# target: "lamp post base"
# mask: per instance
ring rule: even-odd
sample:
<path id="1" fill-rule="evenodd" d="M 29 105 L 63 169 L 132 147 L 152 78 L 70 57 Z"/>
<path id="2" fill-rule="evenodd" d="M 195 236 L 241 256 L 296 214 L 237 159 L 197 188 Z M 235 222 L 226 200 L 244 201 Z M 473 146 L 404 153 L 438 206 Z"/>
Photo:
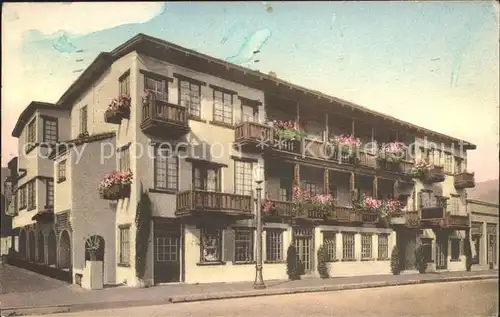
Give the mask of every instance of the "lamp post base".
<path id="1" fill-rule="evenodd" d="M 253 287 L 255 288 L 253 289 L 263 289 L 267 288 L 264 282 L 262 272 L 262 265 L 256 265 L 256 275 Z"/>

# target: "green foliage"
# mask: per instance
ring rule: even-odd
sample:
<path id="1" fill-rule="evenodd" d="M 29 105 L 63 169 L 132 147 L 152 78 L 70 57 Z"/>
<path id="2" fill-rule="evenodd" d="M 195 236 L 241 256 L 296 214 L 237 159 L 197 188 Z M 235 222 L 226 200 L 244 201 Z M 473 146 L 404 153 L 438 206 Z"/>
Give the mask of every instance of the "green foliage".
<path id="1" fill-rule="evenodd" d="M 391 256 L 391 272 L 395 275 L 399 275 L 401 271 L 401 263 L 400 252 L 396 245 L 395 247 L 394 245 Z"/>
<path id="2" fill-rule="evenodd" d="M 135 245 L 136 261 L 135 265 L 136 275 L 138 279 L 143 280 L 145 275 L 147 254 L 149 243 L 149 238 L 151 227 L 152 208 L 152 204 L 150 199 L 147 193 L 143 192 L 137 206 L 135 222 L 136 226 L 136 234 Z"/>
<path id="3" fill-rule="evenodd" d="M 423 247 L 424 246 L 420 246 L 416 249 L 415 254 L 415 266 L 418 271 L 422 274 L 426 272 L 427 266 L 427 262 L 425 256 L 425 251 Z"/>
<path id="4" fill-rule="evenodd" d="M 287 254 L 287 274 L 290 280 L 295 280 L 300 279 L 300 267 L 297 260 L 297 254 L 295 246 L 292 244 L 288 247 Z"/>
<path id="5" fill-rule="evenodd" d="M 466 238 L 464 241 L 464 250 L 466 258 L 466 269 L 467 271 L 471 271 L 472 265 L 472 252 L 471 247 L 469 234 L 467 234 Z"/>
<path id="6" fill-rule="evenodd" d="M 327 262 L 328 255 L 327 253 L 327 249 L 322 245 L 318 248 L 317 252 L 318 260 L 317 269 L 319 274 L 321 278 L 329 278 L 329 270 Z"/>

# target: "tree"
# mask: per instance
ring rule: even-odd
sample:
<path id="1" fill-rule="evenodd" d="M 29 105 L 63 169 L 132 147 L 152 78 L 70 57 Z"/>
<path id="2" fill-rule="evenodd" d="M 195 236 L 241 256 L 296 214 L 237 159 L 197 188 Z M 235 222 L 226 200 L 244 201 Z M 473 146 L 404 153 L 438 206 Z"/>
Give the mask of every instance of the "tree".
<path id="1" fill-rule="evenodd" d="M 427 260 L 426 260 L 424 247 L 421 245 L 416 249 L 415 254 L 415 266 L 419 272 L 419 273 L 423 274 L 426 272 L 427 266 Z"/>
<path id="2" fill-rule="evenodd" d="M 399 275 L 401 271 L 401 263 L 399 250 L 396 245 L 395 247 L 394 245 L 391 256 L 391 272 L 395 275 Z"/>

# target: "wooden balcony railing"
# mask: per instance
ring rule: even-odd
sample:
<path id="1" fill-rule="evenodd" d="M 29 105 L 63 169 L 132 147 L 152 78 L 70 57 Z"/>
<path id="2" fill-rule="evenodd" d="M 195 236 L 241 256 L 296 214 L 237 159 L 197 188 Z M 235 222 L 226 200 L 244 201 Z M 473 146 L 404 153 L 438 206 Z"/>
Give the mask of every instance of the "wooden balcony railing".
<path id="1" fill-rule="evenodd" d="M 467 215 L 455 215 L 448 213 L 447 212 L 445 219 L 445 227 L 456 229 L 463 229 L 468 228 L 470 227 L 469 218 Z"/>
<path id="2" fill-rule="evenodd" d="M 272 208 L 267 212 L 262 213 L 265 216 L 286 217 L 292 217 L 293 215 L 293 202 L 287 201 L 271 200 L 267 200 L 267 202 L 271 204 Z"/>
<path id="3" fill-rule="evenodd" d="M 444 168 L 441 166 L 431 166 L 428 172 L 427 171 L 426 180 L 427 182 L 434 183 L 443 182 L 445 179 Z"/>
<path id="4" fill-rule="evenodd" d="M 367 152 L 361 151 L 359 153 L 359 165 L 374 169 L 375 169 L 378 167 L 377 160 L 376 156 L 373 154 Z"/>
<path id="5" fill-rule="evenodd" d="M 405 226 L 411 228 L 415 228 L 420 226 L 420 219 L 418 210 L 414 210 L 416 211 L 403 211 L 404 216 L 405 220 Z"/>
<path id="6" fill-rule="evenodd" d="M 235 143 L 242 146 L 247 150 L 261 150 L 263 147 L 263 145 L 271 145 L 271 141 L 273 140 L 273 131 L 271 127 L 267 125 L 254 122 L 242 122 L 235 127 Z"/>
<path id="7" fill-rule="evenodd" d="M 194 211 L 211 212 L 220 212 L 232 214 L 232 213 L 239 214 L 252 214 L 252 196 L 231 194 L 227 193 L 198 190 L 188 190 L 177 194 L 177 203 L 176 214 L 186 214 Z"/>
<path id="8" fill-rule="evenodd" d="M 142 110 L 142 117 L 141 128 L 144 132 L 161 135 L 170 134 L 181 135 L 186 133 L 189 131 L 187 111 L 185 107 L 184 107 L 159 100 L 151 99 L 147 102 L 143 103 Z"/>
<path id="9" fill-rule="evenodd" d="M 475 187 L 475 174 L 473 173 L 463 172 L 454 175 L 454 184 L 456 188 L 471 188 Z"/>
<path id="10" fill-rule="evenodd" d="M 434 206 L 426 206 L 421 207 L 421 220 L 438 219 L 443 219 L 445 215 L 445 207 L 443 206 L 436 205 Z"/>

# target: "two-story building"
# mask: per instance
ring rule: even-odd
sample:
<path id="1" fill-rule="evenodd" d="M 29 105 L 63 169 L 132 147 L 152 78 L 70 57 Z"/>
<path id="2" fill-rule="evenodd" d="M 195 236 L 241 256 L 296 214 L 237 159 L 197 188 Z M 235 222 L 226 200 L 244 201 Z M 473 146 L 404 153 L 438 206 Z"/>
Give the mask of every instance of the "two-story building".
<path id="1" fill-rule="evenodd" d="M 481 269 L 498 268 L 498 264 L 499 228 L 499 214 L 500 206 L 497 204 L 478 200 L 468 199 L 467 204 L 468 211 L 471 216 L 471 224 L 470 233 L 471 245 L 473 250 L 472 255 L 472 260 L 473 268 Z"/>
<path id="2" fill-rule="evenodd" d="M 306 275 L 316 275 L 317 249 L 322 245 L 326 246 L 332 276 L 390 274 L 390 254 L 395 246 L 402 249 L 404 270 L 413 268 L 415 246 L 426 244 L 431 269 L 466 270 L 461 248 L 470 223 L 466 207 L 465 189 L 474 185 L 474 175 L 466 170 L 467 151 L 476 147 L 470 143 L 416 126 L 337 98 L 291 84 L 277 77 L 250 70 L 140 33 L 109 53 L 101 53 L 54 105 L 34 102 L 22 113 L 13 133 L 19 140 L 18 211 L 13 223 L 19 230 L 19 253 L 28 260 L 56 266 L 71 273 L 73 281 L 79 282 L 89 256 L 84 244 L 87 238 L 95 235 L 101 239 L 100 258 L 104 263 L 104 284 L 138 285 L 142 279 L 149 284 L 172 282 L 200 283 L 254 280 L 255 267 L 255 192 L 254 171 L 258 166 L 265 169 L 262 200 L 265 207 L 263 245 L 265 280 L 286 278 L 286 250 L 293 242 Z M 359 208 L 352 203 L 362 195 L 379 199 L 393 198 L 404 206 L 386 224 L 379 213 Z M 311 196 L 326 194 L 335 199 L 335 204 L 326 211 L 309 210 L 297 218 L 297 188 Z M 408 146 L 403 159 L 393 164 L 379 154 L 380 145 L 400 141 Z M 354 151 L 347 153 L 329 147 L 332 136 L 348 135 L 359 140 Z M 280 121 L 301 122 L 301 127 L 287 129 L 293 136 L 280 134 Z M 415 161 L 424 160 L 431 165 L 421 176 L 414 174 Z M 106 175 L 115 171 L 122 173 L 108 178 L 101 184 Z M 132 184 L 125 180 L 126 172 L 131 172 Z M 145 271 L 144 277 L 138 278 L 138 271 Z"/>

